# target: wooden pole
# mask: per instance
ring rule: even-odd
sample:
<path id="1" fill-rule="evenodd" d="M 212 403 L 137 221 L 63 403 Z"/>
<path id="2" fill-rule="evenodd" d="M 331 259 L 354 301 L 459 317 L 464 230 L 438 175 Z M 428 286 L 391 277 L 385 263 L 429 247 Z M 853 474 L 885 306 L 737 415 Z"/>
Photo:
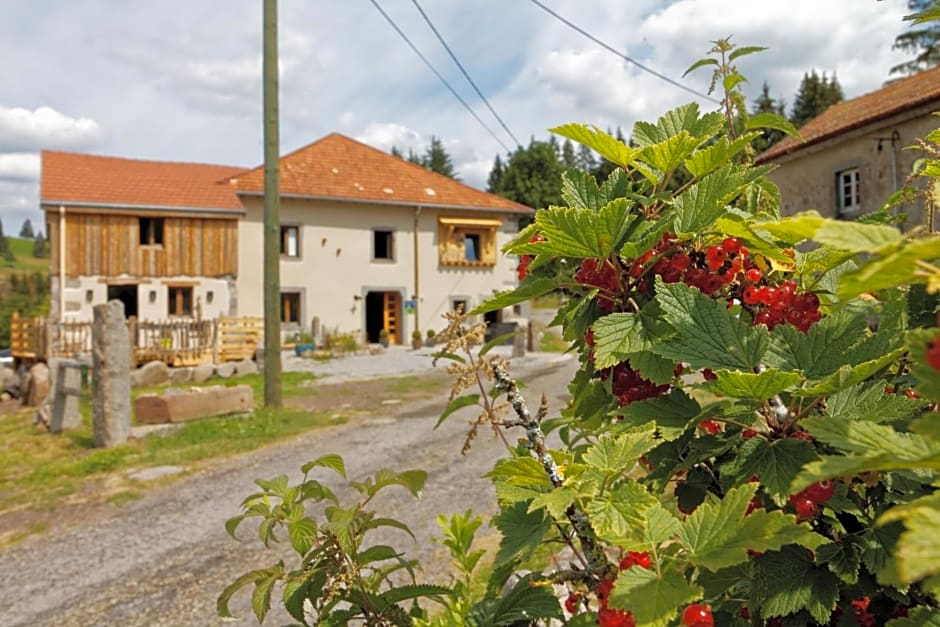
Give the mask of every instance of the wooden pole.
<path id="1" fill-rule="evenodd" d="M 263 228 L 264 266 L 264 404 L 269 407 L 281 407 L 280 310 L 279 243 L 280 228 L 279 219 L 279 146 L 277 4 L 277 0 L 263 0 L 263 113 L 264 135 L 264 224 Z"/>

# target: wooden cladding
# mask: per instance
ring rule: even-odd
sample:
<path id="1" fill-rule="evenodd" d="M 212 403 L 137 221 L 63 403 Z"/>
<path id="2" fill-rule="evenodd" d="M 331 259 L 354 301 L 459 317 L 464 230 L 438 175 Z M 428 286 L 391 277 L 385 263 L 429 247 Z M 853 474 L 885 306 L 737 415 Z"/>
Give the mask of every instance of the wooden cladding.
<path id="1" fill-rule="evenodd" d="M 142 241 L 155 241 L 155 218 L 134 216 L 73 213 L 66 215 L 66 276 L 99 276 L 112 277 L 127 275 L 136 277 L 193 276 L 216 277 L 237 275 L 237 219 L 227 219 L 192 217 L 160 217 L 160 244 L 141 244 Z M 59 266 L 59 216 L 53 212 L 48 215 L 48 230 L 51 249 L 51 268 L 57 273 Z M 141 223 L 148 230 L 146 240 L 142 240 Z"/>
<path id="2" fill-rule="evenodd" d="M 497 257 L 496 232 L 502 221 L 491 219 L 466 219 L 441 217 L 439 221 L 439 264 L 449 266 L 492 266 L 496 264 Z"/>

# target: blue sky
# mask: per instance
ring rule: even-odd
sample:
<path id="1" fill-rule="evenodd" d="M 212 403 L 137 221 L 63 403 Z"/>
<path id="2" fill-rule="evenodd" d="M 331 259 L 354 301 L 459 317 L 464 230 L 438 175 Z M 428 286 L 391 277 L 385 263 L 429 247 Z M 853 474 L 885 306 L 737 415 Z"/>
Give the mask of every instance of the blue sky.
<path id="1" fill-rule="evenodd" d="M 7 233 L 17 233 L 25 217 L 41 224 L 38 207 L 39 149 L 48 148 L 127 157 L 254 166 L 261 163 L 261 0 L 123 0 L 44 0 L 40 2 L 6 2 L 0 28 L 0 58 L 4 59 L 0 93 L 0 217 Z M 443 139 L 464 182 L 482 187 L 495 155 L 505 151 L 435 78 L 367 0 L 280 0 L 281 147 L 284 154 L 335 130 L 381 148 L 424 149 L 433 134 Z M 682 71 L 709 49 L 711 40 L 730 35 L 739 45 L 766 45 L 770 50 L 740 59 L 739 68 L 749 79 L 748 94 L 752 99 L 766 79 L 774 95 L 791 101 L 803 73 L 812 69 L 837 75 L 848 98 L 880 88 L 891 66 L 906 58 L 890 46 L 904 28 L 905 0 L 542 0 L 547 6 L 636 60 L 701 92 L 708 88 L 705 70 L 681 80 Z M 513 133 L 522 141 L 547 138 L 547 128 L 570 121 L 630 129 L 637 119 L 650 119 L 695 97 L 637 69 L 569 29 L 527 0 L 418 0 Z M 410 0 L 379 0 L 381 5 L 505 143 L 512 144 L 460 74 Z"/>

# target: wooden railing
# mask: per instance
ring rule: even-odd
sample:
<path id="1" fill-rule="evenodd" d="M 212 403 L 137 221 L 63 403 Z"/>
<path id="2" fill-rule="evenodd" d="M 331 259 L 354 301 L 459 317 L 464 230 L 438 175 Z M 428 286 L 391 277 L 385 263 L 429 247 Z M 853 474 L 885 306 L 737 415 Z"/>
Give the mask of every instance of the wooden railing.
<path id="1" fill-rule="evenodd" d="M 262 341 L 264 319 L 256 317 L 235 318 L 223 317 L 211 320 L 141 321 L 131 317 L 127 324 L 134 359 L 138 364 L 150 361 L 162 361 L 173 366 L 184 366 L 215 362 L 234 361 L 252 358 Z M 92 322 L 51 323 L 45 318 L 21 318 L 14 312 L 10 326 L 11 354 L 18 359 L 45 360 L 51 357 L 75 358 L 90 354 L 92 349 Z"/>

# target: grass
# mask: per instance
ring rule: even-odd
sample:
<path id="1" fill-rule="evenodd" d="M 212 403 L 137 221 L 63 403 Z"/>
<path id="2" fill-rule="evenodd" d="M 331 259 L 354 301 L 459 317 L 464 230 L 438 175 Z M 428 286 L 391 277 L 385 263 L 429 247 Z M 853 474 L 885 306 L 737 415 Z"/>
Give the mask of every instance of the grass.
<path id="1" fill-rule="evenodd" d="M 83 426 L 60 436 L 53 436 L 33 425 L 30 411 L 0 416 L 0 513 L 15 508 L 52 508 L 65 497 L 77 493 L 96 480 L 116 475 L 109 498 L 119 503 L 135 499 L 138 488 L 133 481 L 120 476 L 121 472 L 134 468 L 167 465 L 198 465 L 207 460 L 246 452 L 324 425 L 337 423 L 328 412 L 311 412 L 289 408 L 259 408 L 249 415 L 222 416 L 185 423 L 167 435 L 153 435 L 110 449 L 94 449 L 89 402 L 82 400 Z M 284 373 L 284 397 L 302 394 L 304 382 L 312 379 L 313 375 L 302 373 Z M 250 375 L 224 381 L 225 386 L 246 383 L 256 390 L 256 398 L 260 397 L 261 375 Z"/>
<path id="2" fill-rule="evenodd" d="M 554 329 L 545 329 L 541 338 L 539 350 L 542 352 L 553 352 L 562 353 L 566 351 L 570 348 L 570 344 L 563 339 L 558 331 Z"/>
<path id="3" fill-rule="evenodd" d="M 0 272 L 5 271 L 21 271 L 32 272 L 36 271 L 48 273 L 50 260 L 47 258 L 39 258 L 33 257 L 33 240 L 17 238 L 7 236 L 7 241 L 15 259 L 12 263 L 5 260 L 0 259 Z"/>

